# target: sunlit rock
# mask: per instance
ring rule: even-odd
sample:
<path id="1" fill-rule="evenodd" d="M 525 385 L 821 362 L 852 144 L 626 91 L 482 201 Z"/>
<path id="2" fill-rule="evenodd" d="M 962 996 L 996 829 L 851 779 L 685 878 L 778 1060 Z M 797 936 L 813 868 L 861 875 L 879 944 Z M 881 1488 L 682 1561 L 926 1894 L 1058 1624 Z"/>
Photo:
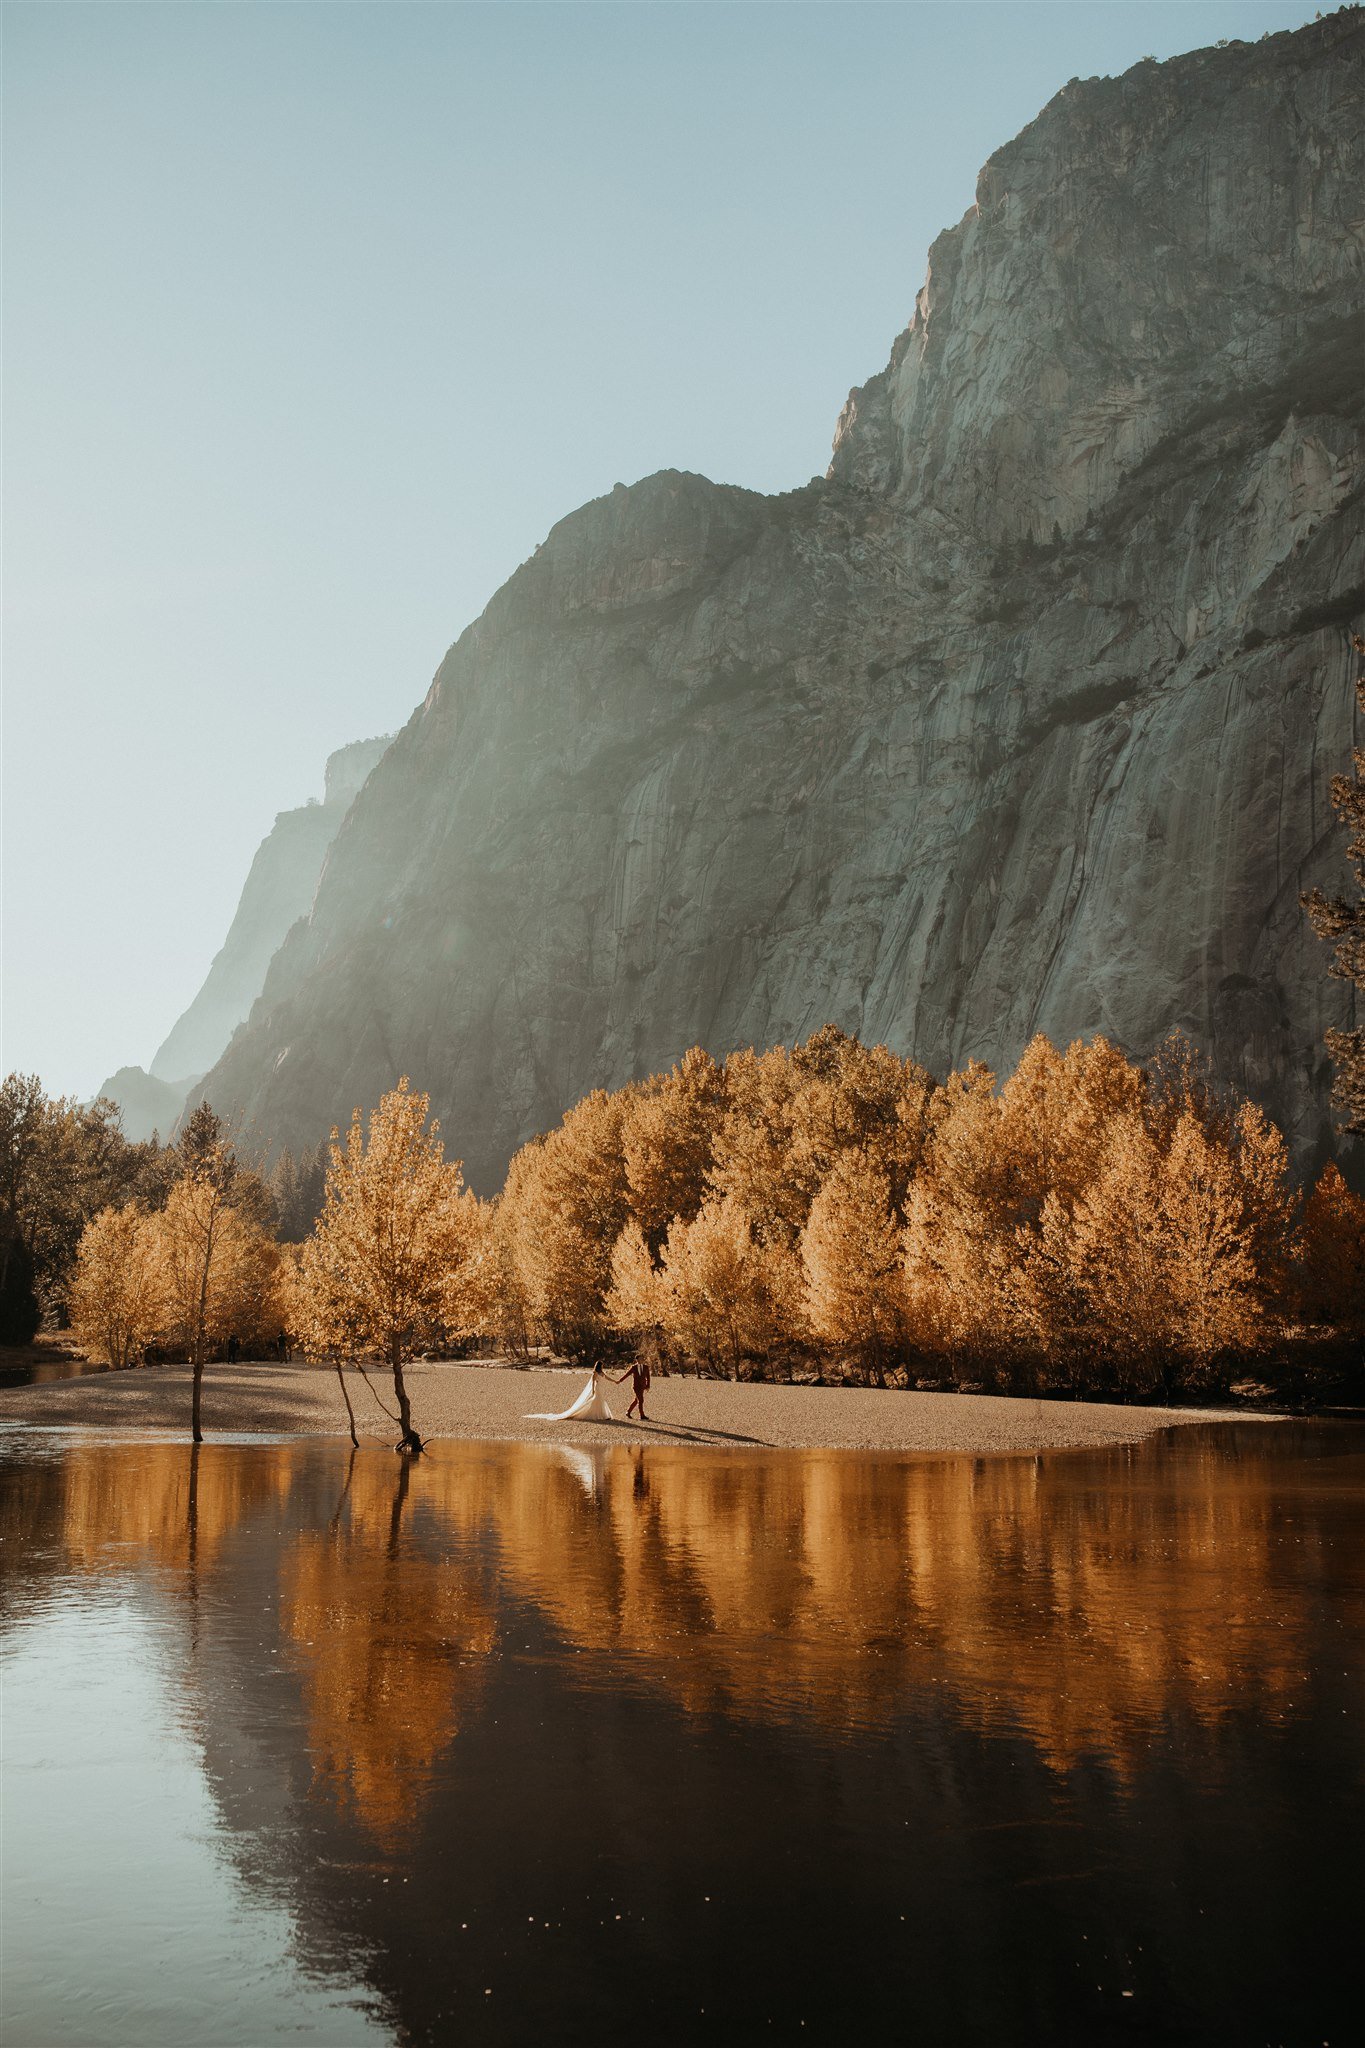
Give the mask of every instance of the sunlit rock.
<path id="1" fill-rule="evenodd" d="M 333 846 L 309 913 L 274 958 L 259 1001 L 203 1089 L 278 1145 L 308 1143 L 408 1072 L 426 1090 L 475 1186 L 494 1187 L 513 1148 L 588 1089 L 663 1067 L 685 1049 L 796 1040 L 828 1020 L 944 1070 L 970 1056 L 1010 1064 L 1032 1033 L 1106 1034 L 1139 1056 L 1180 1025 L 1283 1122 L 1302 1161 L 1331 1142 L 1323 1030 L 1350 1012 L 1298 905 L 1304 887 L 1344 881 L 1343 840 L 1328 793 L 1353 744 L 1353 670 L 1344 630 L 1364 606 L 1359 506 L 1362 31 L 1353 12 L 1285 34 L 1069 86 L 982 171 L 976 206 L 935 244 L 914 318 L 883 370 L 845 406 L 828 479 L 773 500 L 669 471 L 587 505 L 557 526 L 446 657 L 425 701 L 372 774 Z M 192 1068 L 188 1034 L 162 1053 Z"/>

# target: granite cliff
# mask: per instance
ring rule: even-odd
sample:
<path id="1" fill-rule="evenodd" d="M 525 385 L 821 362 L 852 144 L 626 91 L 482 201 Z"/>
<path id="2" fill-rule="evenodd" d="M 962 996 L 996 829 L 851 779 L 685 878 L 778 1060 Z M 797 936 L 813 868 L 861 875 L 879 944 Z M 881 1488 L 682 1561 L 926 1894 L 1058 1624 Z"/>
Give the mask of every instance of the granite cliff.
<path id="1" fill-rule="evenodd" d="M 1141 1055 L 1178 1024 L 1211 1049 L 1223 1074 L 1268 1104 L 1307 1161 L 1331 1142 L 1322 1030 L 1350 1009 L 1298 907 L 1306 885 L 1340 886 L 1344 863 L 1327 787 L 1352 746 L 1354 705 L 1345 628 L 1364 608 L 1360 466 L 1365 33 L 1354 9 L 1294 32 L 1071 84 L 982 170 L 974 208 L 934 244 L 914 315 L 884 370 L 849 396 L 827 477 L 777 499 L 664 472 L 565 518 L 447 655 L 424 702 L 371 775 L 333 843 L 307 919 L 288 932 L 250 1016 L 203 1085 L 217 1107 L 240 1109 L 273 1143 L 306 1143 L 407 1071 L 426 1088 L 476 1187 L 493 1187 L 511 1150 L 583 1092 L 668 1064 L 685 1048 L 792 1040 L 829 1020 L 945 1069 L 970 1057 L 1009 1063 L 1031 1033 L 1106 1034 Z"/>

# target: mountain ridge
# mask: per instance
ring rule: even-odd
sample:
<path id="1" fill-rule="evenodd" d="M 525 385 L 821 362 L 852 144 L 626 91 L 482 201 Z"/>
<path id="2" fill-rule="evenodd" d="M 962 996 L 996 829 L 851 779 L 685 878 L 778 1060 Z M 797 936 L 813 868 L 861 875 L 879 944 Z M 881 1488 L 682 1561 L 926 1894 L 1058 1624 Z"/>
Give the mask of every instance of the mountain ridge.
<path id="1" fill-rule="evenodd" d="M 337 833 L 310 912 L 276 953 L 250 1016 L 202 1087 L 276 1144 L 306 1144 L 408 1071 L 432 1098 L 476 1185 L 495 1186 L 510 1151 L 586 1091 L 667 1065 L 694 1041 L 714 1051 L 796 1037 L 829 1020 L 945 1069 L 972 1055 L 1007 1064 L 1036 1028 L 1062 1039 L 1102 1031 L 1139 1055 L 1178 1025 L 1210 1049 L 1222 1076 L 1268 1104 L 1306 1162 L 1332 1144 L 1322 1031 L 1351 1013 L 1298 909 L 1299 891 L 1342 867 L 1328 789 L 1355 736 L 1345 624 L 1364 607 L 1359 427 L 1362 33 L 1358 9 L 1282 36 L 1068 87 L 983 169 L 976 206 L 932 245 L 927 283 L 885 369 L 849 394 L 826 478 L 774 499 L 670 470 L 594 500 L 562 519 L 457 642 Z"/>

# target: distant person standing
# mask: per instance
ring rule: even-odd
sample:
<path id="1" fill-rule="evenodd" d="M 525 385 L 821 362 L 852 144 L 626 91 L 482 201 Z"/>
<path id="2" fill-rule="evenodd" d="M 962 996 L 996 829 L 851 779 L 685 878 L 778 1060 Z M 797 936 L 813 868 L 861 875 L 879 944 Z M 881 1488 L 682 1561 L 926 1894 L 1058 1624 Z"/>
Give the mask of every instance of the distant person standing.
<path id="1" fill-rule="evenodd" d="M 233 1364 L 238 1362 L 240 1355 L 240 1341 L 236 1333 L 232 1333 L 228 1339 L 227 1352 L 228 1363 Z"/>
<path id="2" fill-rule="evenodd" d="M 645 1409 L 645 1398 L 652 1383 L 648 1362 L 637 1357 L 626 1373 L 616 1377 L 618 1385 L 629 1377 L 634 1394 L 627 1410 L 627 1419 L 638 1410 L 638 1417 L 642 1422 L 647 1420 Z"/>
<path id="3" fill-rule="evenodd" d="M 279 1333 L 278 1344 L 280 1361 L 286 1363 L 290 1362 L 290 1350 L 287 1332 L 282 1328 Z"/>

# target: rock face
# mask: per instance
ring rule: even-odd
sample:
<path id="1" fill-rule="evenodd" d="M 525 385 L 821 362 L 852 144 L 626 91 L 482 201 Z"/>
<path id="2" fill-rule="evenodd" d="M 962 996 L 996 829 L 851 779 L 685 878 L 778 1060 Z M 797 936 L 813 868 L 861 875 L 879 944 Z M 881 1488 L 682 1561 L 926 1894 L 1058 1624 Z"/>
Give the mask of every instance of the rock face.
<path id="1" fill-rule="evenodd" d="M 156 1079 L 139 1066 L 125 1066 L 106 1079 L 97 1092 L 99 1096 L 113 1100 L 120 1108 L 123 1133 L 130 1141 L 142 1141 L 157 1136 L 164 1142 L 169 1142 L 184 1108 L 188 1092 L 201 1077 L 192 1076 L 173 1082 Z"/>
<path id="2" fill-rule="evenodd" d="M 329 849 L 354 798 L 389 744 L 390 735 L 351 744 L 331 754 L 325 768 L 324 799 L 280 814 L 255 855 L 229 933 L 194 1001 L 174 1026 L 151 1063 L 151 1076 L 168 1083 L 189 1076 L 201 1077 L 221 1055 L 238 1024 L 246 1018 L 263 985 L 269 963 L 293 924 L 308 914 Z M 182 1099 L 187 1083 L 181 1079 Z"/>
<path id="3" fill-rule="evenodd" d="M 1222 1074 L 1270 1105 L 1306 1161 L 1330 1141 L 1322 1031 L 1351 1010 L 1297 904 L 1306 885 L 1341 886 L 1345 861 L 1328 791 L 1354 740 L 1347 626 L 1362 610 L 1360 371 L 1365 37 L 1354 11 L 1284 35 L 1070 85 L 982 171 L 975 208 L 935 243 L 914 318 L 884 371 L 849 397 L 827 479 L 773 500 L 671 472 L 615 492 L 563 520 L 448 654 L 424 703 L 377 767 L 336 838 L 310 912 L 273 960 L 260 1001 L 203 1088 L 219 1108 L 239 1107 L 273 1143 L 306 1143 L 407 1072 L 426 1089 L 476 1187 L 495 1186 L 511 1150 L 586 1090 L 664 1066 L 685 1049 L 792 1040 L 830 1020 L 945 1070 L 972 1055 L 1003 1066 L 1038 1029 L 1060 1040 L 1101 1031 L 1141 1055 L 1178 1024 L 1215 1052 Z"/>

